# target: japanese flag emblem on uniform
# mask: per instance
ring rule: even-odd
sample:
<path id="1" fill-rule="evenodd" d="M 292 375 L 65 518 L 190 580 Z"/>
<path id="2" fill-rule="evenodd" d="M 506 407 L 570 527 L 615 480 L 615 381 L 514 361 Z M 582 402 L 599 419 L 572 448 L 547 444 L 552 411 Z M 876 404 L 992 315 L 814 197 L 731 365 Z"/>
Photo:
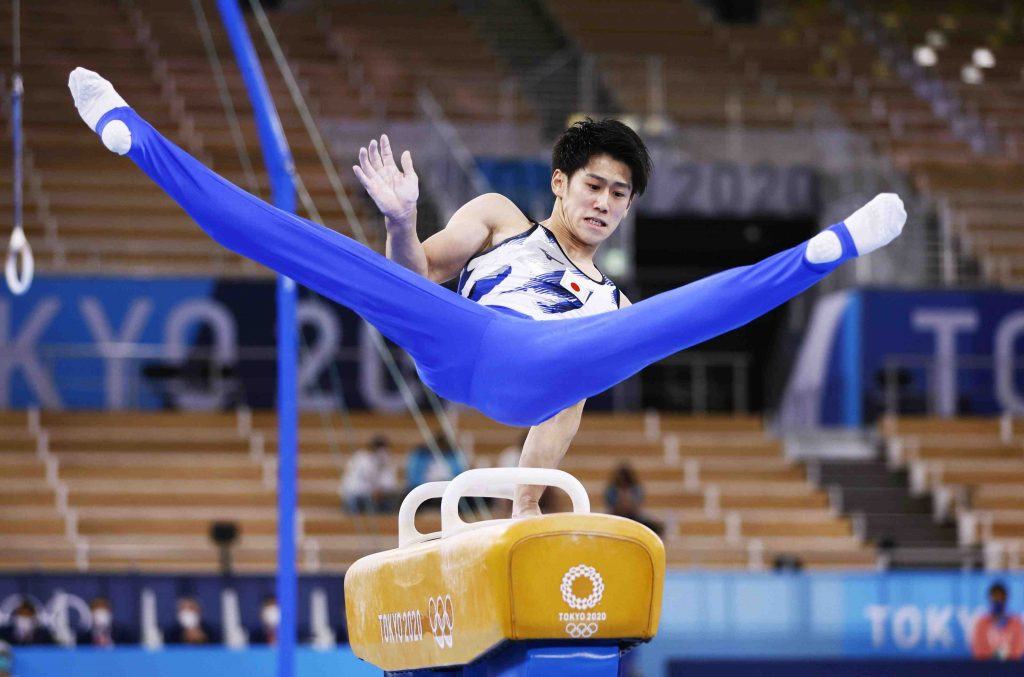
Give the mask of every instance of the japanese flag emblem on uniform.
<path id="1" fill-rule="evenodd" d="M 562 287 L 570 292 L 583 303 L 586 303 L 592 294 L 592 283 L 579 274 L 569 270 L 566 270 L 561 279 L 560 283 Z"/>

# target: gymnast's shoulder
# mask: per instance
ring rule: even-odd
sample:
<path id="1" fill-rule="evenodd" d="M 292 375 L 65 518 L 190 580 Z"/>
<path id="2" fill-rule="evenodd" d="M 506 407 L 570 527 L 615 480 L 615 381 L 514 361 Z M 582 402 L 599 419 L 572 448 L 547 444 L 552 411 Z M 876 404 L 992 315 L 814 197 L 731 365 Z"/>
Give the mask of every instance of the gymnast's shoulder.
<path id="1" fill-rule="evenodd" d="M 423 244 L 428 265 L 427 277 L 433 281 L 442 283 L 453 278 L 467 263 L 474 256 L 496 243 L 529 229 L 533 225 L 511 200 L 497 193 L 487 193 L 471 200 L 456 211 L 444 228 L 427 239 Z"/>
<path id="2" fill-rule="evenodd" d="M 482 236 L 480 244 L 480 251 L 530 228 L 533 224 L 512 201 L 499 193 L 485 193 L 469 201 L 458 210 L 444 228 L 454 234 Z"/>
<path id="3" fill-rule="evenodd" d="M 469 201 L 453 215 L 451 222 L 464 219 L 472 219 L 487 227 L 493 239 L 499 241 L 505 236 L 517 234 L 531 227 L 532 223 L 515 204 L 511 199 L 499 193 L 492 192 L 483 194 Z"/>

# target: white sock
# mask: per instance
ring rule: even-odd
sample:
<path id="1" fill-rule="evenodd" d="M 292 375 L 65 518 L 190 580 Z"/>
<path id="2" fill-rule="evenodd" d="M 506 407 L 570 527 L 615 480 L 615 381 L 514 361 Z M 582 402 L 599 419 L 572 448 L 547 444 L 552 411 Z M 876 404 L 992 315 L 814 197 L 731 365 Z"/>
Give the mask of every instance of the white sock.
<path id="1" fill-rule="evenodd" d="M 78 67 L 71 72 L 68 83 L 77 109 L 84 122 L 95 132 L 99 121 L 106 113 L 115 108 L 128 106 L 126 102 L 114 89 L 111 83 L 94 72 Z M 122 121 L 111 121 L 104 129 L 101 136 L 104 145 L 110 150 L 121 155 L 127 153 L 131 146 L 131 133 Z"/>
<path id="2" fill-rule="evenodd" d="M 834 232 L 828 230 L 820 233 L 815 236 L 808 242 L 805 253 L 805 256 L 809 263 L 816 264 L 820 264 L 832 262 L 839 259 L 842 254 L 842 245 L 840 240 Z"/>
<path id="3" fill-rule="evenodd" d="M 853 241 L 858 256 L 863 256 L 889 243 L 901 234 L 907 215 L 901 200 L 896 194 L 889 193 L 878 195 L 844 221 Z M 805 252 L 806 259 L 813 264 L 829 263 L 838 260 L 842 255 L 842 244 L 838 236 L 832 231 L 822 231 L 808 242 Z"/>
<path id="4" fill-rule="evenodd" d="M 878 195 L 844 221 L 856 247 L 859 257 L 867 254 L 887 244 L 900 235 L 907 219 L 907 215 L 901 199 L 894 193 L 884 193 Z"/>
<path id="5" fill-rule="evenodd" d="M 105 126 L 101 135 L 101 139 L 106 147 L 119 155 L 124 155 L 130 150 L 132 140 L 131 133 L 126 124 L 120 120 L 113 120 Z"/>

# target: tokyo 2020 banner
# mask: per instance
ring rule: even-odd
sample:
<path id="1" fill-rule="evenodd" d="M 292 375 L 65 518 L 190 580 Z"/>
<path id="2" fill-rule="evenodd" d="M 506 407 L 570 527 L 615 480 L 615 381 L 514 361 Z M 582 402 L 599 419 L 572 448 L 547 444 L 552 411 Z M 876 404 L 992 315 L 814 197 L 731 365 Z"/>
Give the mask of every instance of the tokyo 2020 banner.
<path id="1" fill-rule="evenodd" d="M 855 426 L 872 421 L 884 410 L 907 415 L 995 415 L 1007 412 L 1024 416 L 1024 293 L 996 291 L 936 291 L 856 290 L 837 293 L 819 300 L 807 326 L 781 408 L 782 422 L 789 427 L 842 424 Z"/>
<path id="2" fill-rule="evenodd" d="M 640 651 L 645 674 L 661 674 L 662 666 L 675 660 L 832 659 L 944 659 L 969 659 L 973 624 L 988 611 L 987 590 L 992 581 L 1003 581 L 1009 592 L 1009 612 L 1019 615 L 1024 607 L 1024 575 L 1007 573 L 913 572 L 815 573 L 793 574 L 687 572 L 668 572 L 659 635 Z M 876 674 L 870 669 L 860 674 Z"/>
<path id="3" fill-rule="evenodd" d="M 244 404 L 254 408 L 273 407 L 275 394 L 276 355 L 274 330 L 275 288 L 273 281 L 244 281 L 201 279 L 63 278 L 37 278 L 29 292 L 22 297 L 0 296 L 0 409 L 37 406 L 49 409 L 221 409 Z M 299 379 L 301 404 L 305 409 L 339 405 L 385 411 L 402 409 L 403 403 L 378 353 L 372 329 L 353 313 L 329 301 L 304 293 L 298 305 L 298 321 L 301 329 Z M 412 362 L 399 350 L 394 354 L 417 395 L 421 395 Z"/>

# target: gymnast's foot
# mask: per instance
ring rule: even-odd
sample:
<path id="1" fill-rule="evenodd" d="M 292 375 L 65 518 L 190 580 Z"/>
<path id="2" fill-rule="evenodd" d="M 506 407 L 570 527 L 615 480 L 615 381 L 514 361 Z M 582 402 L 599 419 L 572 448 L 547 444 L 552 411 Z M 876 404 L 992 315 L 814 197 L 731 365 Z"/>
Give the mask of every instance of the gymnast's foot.
<path id="1" fill-rule="evenodd" d="M 901 234 L 907 215 L 901 199 L 895 193 L 884 193 L 878 195 L 844 221 L 852 239 L 858 256 L 862 256 L 886 245 Z M 837 235 L 830 230 L 818 234 L 808 242 L 805 256 L 810 263 L 815 264 L 834 262 L 842 255 L 842 245 Z"/>
<path id="2" fill-rule="evenodd" d="M 101 118 L 110 110 L 128 105 L 114 89 L 111 83 L 96 73 L 77 66 L 70 74 L 68 83 L 78 112 L 87 125 L 94 131 Z M 101 138 L 104 144 L 112 152 L 123 155 L 129 151 L 131 146 L 131 133 L 125 123 L 119 120 L 113 120 L 103 127 Z"/>

